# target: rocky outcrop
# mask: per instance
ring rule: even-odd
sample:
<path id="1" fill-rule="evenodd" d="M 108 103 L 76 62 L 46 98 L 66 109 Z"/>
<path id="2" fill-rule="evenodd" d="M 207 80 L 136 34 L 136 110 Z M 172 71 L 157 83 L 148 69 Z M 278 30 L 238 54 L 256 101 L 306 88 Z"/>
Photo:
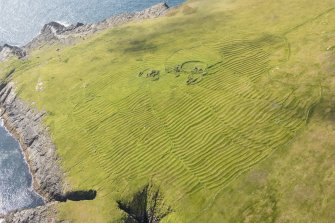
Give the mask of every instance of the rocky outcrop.
<path id="1" fill-rule="evenodd" d="M 24 47 L 27 49 L 33 49 L 45 45 L 43 44 L 48 44 L 53 42 L 57 42 L 60 39 L 59 36 L 66 32 L 70 32 L 74 30 L 79 27 L 84 25 L 83 23 L 79 23 L 71 25 L 67 27 L 59 23 L 55 22 L 50 22 L 43 27 L 39 35 L 37 36 L 30 42 Z"/>
<path id="2" fill-rule="evenodd" d="M 42 119 L 45 113 L 36 111 L 30 108 L 30 106 L 18 98 L 15 92 L 13 83 L 3 83 L 0 87 L 0 99 L 1 115 L 4 120 L 4 123 L 7 128 L 19 141 L 23 150 L 26 159 L 29 165 L 30 170 L 33 176 L 33 185 L 37 192 L 39 193 L 48 201 L 54 200 L 55 194 L 62 194 L 63 190 L 62 178 L 62 173 L 59 166 L 55 146 L 52 142 L 52 140 L 43 124 Z"/>
<path id="3" fill-rule="evenodd" d="M 73 43 L 77 38 L 83 38 L 88 35 L 96 32 L 117 26 L 133 21 L 141 21 L 146 19 L 150 19 L 159 17 L 165 14 L 169 9 L 168 5 L 164 3 L 161 3 L 139 12 L 127 13 L 111 17 L 103 21 L 91 24 L 85 24 L 79 23 L 66 27 L 61 24 L 56 22 L 52 22 L 47 24 L 42 28 L 41 33 L 30 42 L 24 47 L 27 51 L 53 42 L 59 42 L 67 44 Z"/>
<path id="4" fill-rule="evenodd" d="M 73 24 L 69 26 L 67 26 L 67 27 L 59 23 L 55 22 L 51 22 L 45 25 L 44 26 L 41 31 L 41 35 L 45 35 L 46 36 L 51 34 L 52 35 L 56 36 L 61 34 L 62 33 L 69 31 L 71 31 L 79 27 L 85 25 L 82 23 Z"/>
<path id="5" fill-rule="evenodd" d="M 0 46 L 0 62 L 5 60 L 13 56 L 15 56 L 19 58 L 20 59 L 25 57 L 26 55 L 26 51 L 16 46 L 12 46 L 7 44 L 2 45 L 4 46 Z"/>
<path id="6" fill-rule="evenodd" d="M 56 204 L 52 203 L 47 204 L 47 205 L 39 207 L 33 209 L 29 209 L 12 213 L 4 217 L 3 220 L 6 223 L 56 223 L 57 221 L 57 212 L 54 206 Z"/>

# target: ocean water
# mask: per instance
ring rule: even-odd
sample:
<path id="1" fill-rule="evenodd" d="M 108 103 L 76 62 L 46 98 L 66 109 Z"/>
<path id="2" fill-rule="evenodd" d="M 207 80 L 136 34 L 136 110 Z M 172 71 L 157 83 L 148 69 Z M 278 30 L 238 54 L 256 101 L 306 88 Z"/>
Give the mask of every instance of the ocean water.
<path id="1" fill-rule="evenodd" d="M 43 26 L 45 24 L 51 21 L 57 21 L 70 24 L 77 22 L 89 23 L 99 21 L 116 14 L 127 12 L 139 11 L 161 2 L 165 2 L 170 6 L 174 6 L 183 2 L 183 0 L 100 0 L 0 0 L 0 44 L 7 43 L 15 45 L 23 45 L 30 41 L 33 37 L 37 35 Z"/>
<path id="2" fill-rule="evenodd" d="M 43 204 L 43 199 L 33 190 L 32 185 L 32 178 L 28 168 L 28 166 L 24 159 L 22 152 L 19 145 L 18 141 L 13 138 L 7 131 L 3 126 L 1 120 L 0 131 L 0 214 L 4 214 L 10 211 L 16 210 L 18 209 L 35 207 Z"/>

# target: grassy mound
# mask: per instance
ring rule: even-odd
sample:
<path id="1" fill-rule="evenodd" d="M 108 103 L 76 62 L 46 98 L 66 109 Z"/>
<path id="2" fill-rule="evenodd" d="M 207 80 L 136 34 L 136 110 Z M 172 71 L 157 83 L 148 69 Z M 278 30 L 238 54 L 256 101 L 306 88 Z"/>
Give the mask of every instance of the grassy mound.
<path id="1" fill-rule="evenodd" d="M 23 99 L 48 112 L 45 122 L 49 126 L 71 188 L 86 190 L 97 189 L 97 200 L 84 202 L 70 202 L 60 205 L 61 217 L 78 222 L 118 222 L 126 216 L 119 208 L 117 201 L 136 193 L 150 181 L 159 186 L 164 195 L 164 202 L 170 205 L 173 212 L 165 217 L 161 222 L 222 222 L 224 218 L 232 222 L 274 222 L 280 214 L 267 208 L 276 206 L 276 190 L 269 186 L 248 200 L 242 199 L 244 203 L 257 203 L 259 193 L 266 193 L 267 203 L 247 209 L 242 205 L 230 205 L 226 197 L 233 196 L 230 201 L 239 202 L 240 190 L 251 191 L 249 183 L 239 187 L 231 183 L 244 173 L 257 165 L 271 171 L 267 164 L 256 165 L 278 150 L 287 148 L 305 128 L 315 106 L 319 104 L 323 96 L 324 87 L 334 67 L 332 62 L 326 66 L 327 55 L 333 53 L 331 46 L 335 45 L 334 29 L 330 21 L 335 18 L 333 0 L 319 2 L 308 0 L 290 1 L 286 0 L 276 1 L 241 0 L 237 1 L 193 0 L 160 19 L 122 26 L 92 37 L 73 46 L 52 46 L 35 51 L 28 60 L 1 64 L 0 69 L 5 73 L 15 67 L 14 80 Z M 289 160 L 282 167 L 295 165 Z M 227 196 L 227 190 L 234 195 Z M 239 212 L 240 207 L 246 212 Z M 262 213 L 255 217 L 254 213 Z"/>

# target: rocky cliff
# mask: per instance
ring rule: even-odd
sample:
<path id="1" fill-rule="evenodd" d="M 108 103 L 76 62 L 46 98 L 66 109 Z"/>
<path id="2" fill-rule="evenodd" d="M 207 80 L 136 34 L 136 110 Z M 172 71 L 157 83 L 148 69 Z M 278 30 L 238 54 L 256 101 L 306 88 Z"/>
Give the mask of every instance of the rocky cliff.
<path id="1" fill-rule="evenodd" d="M 13 56 L 15 56 L 20 59 L 25 57 L 26 55 L 26 54 L 25 50 L 21 48 L 16 46 L 12 46 L 7 44 L 2 45 L 4 46 L 0 46 L 0 62 L 5 60 Z"/>
<path id="2" fill-rule="evenodd" d="M 55 203 L 49 203 L 44 206 L 39 207 L 32 209 L 24 210 L 8 214 L 8 215 L 3 218 L 4 223 L 56 223 L 57 221 L 56 219 L 57 211 L 55 207 Z M 2 223 L 1 220 L 0 223 Z"/>
<path id="3" fill-rule="evenodd" d="M 48 201 L 52 201 L 56 194 L 60 194 L 63 192 L 62 187 L 62 174 L 59 167 L 55 147 L 50 136 L 49 135 L 47 130 L 43 125 L 42 119 L 45 113 L 36 111 L 30 108 L 29 105 L 18 98 L 15 92 L 13 83 L 2 83 L 0 87 L 0 99 L 1 115 L 4 120 L 4 123 L 8 130 L 16 136 L 20 143 L 29 165 L 30 170 L 33 176 L 34 184 L 34 188 Z"/>

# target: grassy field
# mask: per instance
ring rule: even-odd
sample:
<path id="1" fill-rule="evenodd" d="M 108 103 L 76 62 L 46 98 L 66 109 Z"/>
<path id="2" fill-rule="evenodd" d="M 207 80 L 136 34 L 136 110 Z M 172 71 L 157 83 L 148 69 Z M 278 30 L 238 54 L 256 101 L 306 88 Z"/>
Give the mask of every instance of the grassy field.
<path id="1" fill-rule="evenodd" d="M 0 65 L 0 69 L 3 74 L 15 66 L 14 80 L 21 97 L 37 108 L 48 112 L 45 122 L 49 127 L 58 150 L 70 189 L 97 189 L 97 200 L 84 202 L 70 202 L 59 205 L 60 219 L 68 219 L 74 222 L 118 222 L 126 214 L 116 207 L 119 199 L 128 200 L 149 182 L 159 187 L 165 204 L 171 207 L 172 212 L 164 218 L 162 222 L 330 222 L 335 218 L 331 211 L 335 208 L 334 197 L 334 163 L 335 108 L 332 99 L 334 95 L 335 41 L 335 3 L 331 0 L 318 1 L 306 0 L 293 1 L 229 0 L 193 0 L 174 10 L 165 17 L 112 29 L 71 46 L 52 46 L 35 51 L 26 62 L 14 60 Z"/>

